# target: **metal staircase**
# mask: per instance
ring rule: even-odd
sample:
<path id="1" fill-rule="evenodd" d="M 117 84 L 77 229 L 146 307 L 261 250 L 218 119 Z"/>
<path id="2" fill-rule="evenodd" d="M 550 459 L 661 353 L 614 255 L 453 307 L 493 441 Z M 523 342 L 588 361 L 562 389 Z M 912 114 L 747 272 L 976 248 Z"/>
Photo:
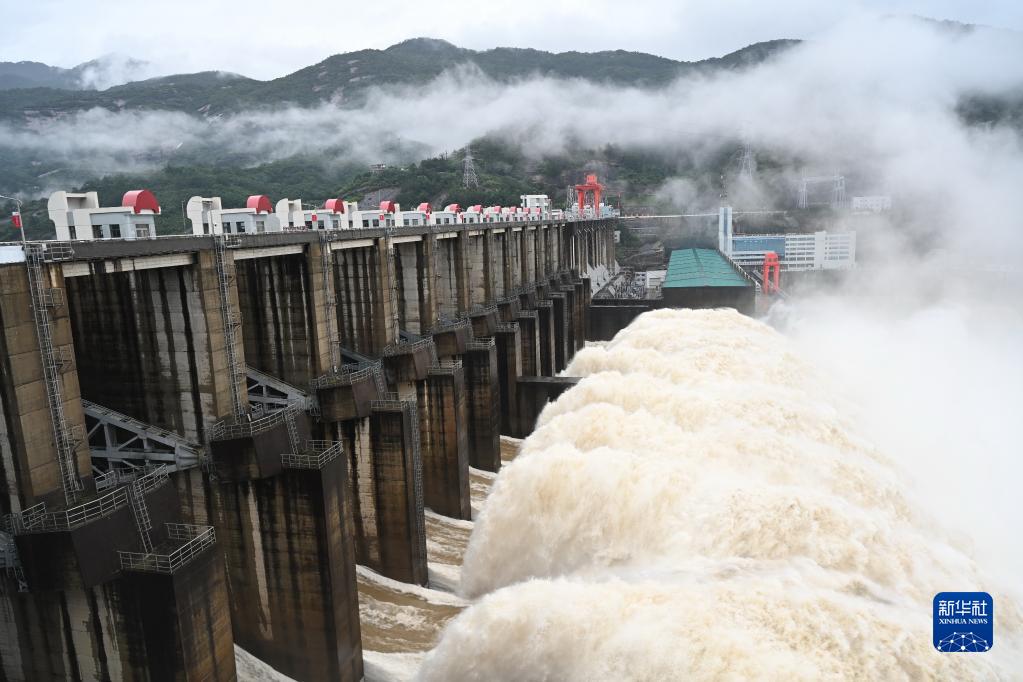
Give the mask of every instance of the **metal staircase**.
<path id="1" fill-rule="evenodd" d="M 289 410 L 285 416 L 289 440 L 293 453 L 299 453 L 301 446 L 301 441 L 298 430 L 295 417 L 296 414 L 294 410 Z"/>
<path id="2" fill-rule="evenodd" d="M 78 474 L 75 453 L 79 440 L 67 419 L 64 411 L 62 386 L 60 372 L 67 366 L 69 355 L 63 351 L 59 353 L 55 351 L 49 309 L 63 301 L 63 296 L 56 293 L 55 289 L 49 287 L 44 274 L 44 263 L 66 260 L 73 256 L 73 251 L 65 244 L 26 243 L 24 247 L 34 321 L 42 364 L 43 375 L 65 501 L 69 506 L 76 501 L 83 486 Z"/>
<path id="3" fill-rule="evenodd" d="M 143 548 L 146 553 L 151 553 L 153 549 L 151 534 L 153 526 L 146 501 L 145 494 L 168 481 L 167 466 L 158 466 L 130 483 L 128 487 L 128 496 L 135 523 L 137 527 Z"/>
<path id="4" fill-rule="evenodd" d="M 6 530 L 0 532 L 0 570 L 2 570 L 18 582 L 18 592 L 28 592 L 28 585 L 21 564 L 17 547 L 13 533 Z"/>
<path id="5" fill-rule="evenodd" d="M 130 492 L 129 497 L 134 518 L 144 550 L 148 553 L 153 551 L 152 543 L 150 533 L 152 529 L 152 523 L 144 497 L 139 488 L 138 482 L 133 482 L 129 488 Z"/>
<path id="6" fill-rule="evenodd" d="M 213 236 L 215 262 L 220 298 L 220 310 L 224 326 L 225 341 L 228 369 L 232 410 L 236 416 L 245 413 L 245 407 L 240 386 L 245 379 L 245 371 L 236 351 L 237 331 L 241 324 L 237 314 L 230 303 L 234 276 L 228 271 L 226 250 L 229 242 L 223 234 Z"/>

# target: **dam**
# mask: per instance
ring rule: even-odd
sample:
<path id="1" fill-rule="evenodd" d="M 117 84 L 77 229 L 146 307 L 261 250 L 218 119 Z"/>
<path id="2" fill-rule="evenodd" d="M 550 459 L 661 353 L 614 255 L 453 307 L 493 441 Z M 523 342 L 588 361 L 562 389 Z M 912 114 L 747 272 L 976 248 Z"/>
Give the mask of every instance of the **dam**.
<path id="1" fill-rule="evenodd" d="M 360 680 L 364 676 L 356 564 L 397 582 L 427 584 L 427 509 L 458 521 L 472 519 L 471 471 L 495 472 L 501 468 L 501 436 L 527 436 L 543 406 L 572 382 L 555 378 L 585 344 L 590 296 L 614 266 L 614 219 L 579 219 L 312 231 L 36 242 L 0 246 L 0 386 L 3 495 L 0 499 L 0 662 L 4 679 L 234 680 L 236 644 L 292 679 Z"/>

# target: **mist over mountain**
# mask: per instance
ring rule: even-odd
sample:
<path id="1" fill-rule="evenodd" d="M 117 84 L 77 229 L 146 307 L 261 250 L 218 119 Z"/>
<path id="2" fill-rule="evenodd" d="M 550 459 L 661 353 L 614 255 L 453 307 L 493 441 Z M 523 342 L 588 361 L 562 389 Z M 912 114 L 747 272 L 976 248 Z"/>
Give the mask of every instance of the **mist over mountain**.
<path id="1" fill-rule="evenodd" d="M 472 67 L 496 81 L 507 82 L 535 76 L 574 78 L 609 84 L 648 87 L 662 86 L 683 75 L 753 66 L 799 42 L 791 40 L 775 40 L 752 45 L 721 57 L 695 62 L 678 61 L 643 53 L 622 51 L 554 53 L 531 49 L 499 48 L 483 51 L 460 48 L 442 40 L 416 37 L 382 50 L 369 49 L 335 55 L 284 77 L 263 81 L 218 71 L 171 75 L 132 83 L 128 77 L 106 89 L 82 85 L 103 83 L 103 74 L 114 75 L 115 65 L 97 60 L 66 70 L 30 62 L 0 64 L 0 115 L 0 119 L 31 121 L 99 107 L 111 110 L 137 109 L 179 111 L 206 117 L 285 105 L 310 106 L 326 102 L 347 106 L 360 106 L 371 88 L 428 83 L 446 71 L 460 67 Z M 120 70 L 128 74 L 130 64 Z M 135 71 L 142 74 L 143 62 Z"/>
<path id="2" fill-rule="evenodd" d="M 91 60 L 68 69 L 31 61 L 9 62 L 0 62 L 0 90 L 39 88 L 76 91 L 85 90 L 102 90 L 115 86 L 152 77 L 155 73 L 154 66 L 148 62 L 114 54 Z"/>

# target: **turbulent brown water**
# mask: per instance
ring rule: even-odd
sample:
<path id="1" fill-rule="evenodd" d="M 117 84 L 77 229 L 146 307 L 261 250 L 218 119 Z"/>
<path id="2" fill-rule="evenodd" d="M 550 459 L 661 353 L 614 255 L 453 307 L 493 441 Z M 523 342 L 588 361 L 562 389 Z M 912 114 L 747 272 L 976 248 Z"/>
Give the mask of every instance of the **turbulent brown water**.
<path id="1" fill-rule="evenodd" d="M 360 567 L 360 607 L 368 680 L 448 680 L 885 679 L 1019 679 L 1021 616 L 1014 594 L 988 577 L 944 528 L 914 504 L 897 465 L 860 436 L 828 378 L 799 358 L 790 341 L 766 325 L 731 311 L 661 311 L 645 314 L 610 342 L 585 348 L 566 373 L 585 378 L 542 413 L 535 432 L 522 443 L 503 438 L 505 465 L 498 476 L 472 471 L 474 523 L 427 514 L 430 589 L 394 583 Z M 994 595 L 997 611 L 995 648 L 979 656 L 939 654 L 931 647 L 931 598 L 942 590 L 984 590 Z"/>
<path id="2" fill-rule="evenodd" d="M 501 471 L 470 536 L 459 591 L 474 603 L 448 624 L 417 672 L 422 680 L 911 679 L 1012 679 L 1019 672 L 1020 611 L 1006 585 L 996 584 L 932 518 L 914 504 L 896 463 L 861 437 L 830 380 L 800 358 L 787 338 L 760 322 L 731 311 L 662 310 L 643 315 L 609 343 L 582 350 L 566 373 L 586 378 L 546 409 L 515 461 Z M 931 644 L 931 600 L 944 590 L 984 590 L 993 594 L 998 612 L 995 648 L 979 656 L 939 654 Z"/>

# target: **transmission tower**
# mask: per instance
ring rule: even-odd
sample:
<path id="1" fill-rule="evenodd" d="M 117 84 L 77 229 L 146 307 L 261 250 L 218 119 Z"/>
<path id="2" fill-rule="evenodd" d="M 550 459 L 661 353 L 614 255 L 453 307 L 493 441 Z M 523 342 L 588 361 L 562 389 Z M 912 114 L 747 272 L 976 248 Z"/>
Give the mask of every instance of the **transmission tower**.
<path id="1" fill-rule="evenodd" d="M 465 152 L 463 163 L 463 188 L 479 188 L 479 182 L 474 165 L 474 160 L 471 151 L 471 147 L 467 145 Z"/>
<path id="2" fill-rule="evenodd" d="M 756 169 L 756 160 L 750 142 L 745 142 L 741 153 L 740 172 L 740 177 L 747 182 L 752 183 Z"/>

